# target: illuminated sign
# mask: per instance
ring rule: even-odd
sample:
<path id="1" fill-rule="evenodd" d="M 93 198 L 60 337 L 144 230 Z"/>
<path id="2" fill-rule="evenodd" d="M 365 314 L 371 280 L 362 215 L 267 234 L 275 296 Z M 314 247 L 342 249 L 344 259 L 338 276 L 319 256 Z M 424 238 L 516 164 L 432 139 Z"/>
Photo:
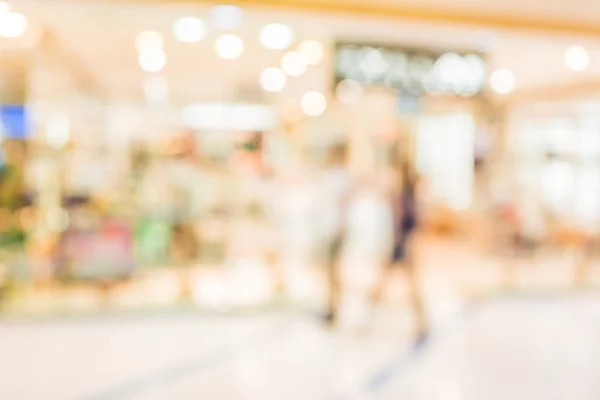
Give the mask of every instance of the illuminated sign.
<path id="1" fill-rule="evenodd" d="M 269 106 L 257 104 L 213 103 L 195 103 L 186 107 L 183 111 L 183 119 L 186 126 L 191 129 L 202 130 L 254 131 L 268 130 L 274 128 L 278 123 L 278 116 L 276 110 Z"/>
<path id="2" fill-rule="evenodd" d="M 27 113 L 25 107 L 21 105 L 0 105 L 0 137 L 3 136 L 6 138 L 17 139 L 23 139 L 27 138 L 30 132 L 29 126 L 27 118 Z"/>
<path id="3" fill-rule="evenodd" d="M 355 81 L 366 86 L 378 86 L 401 90 L 417 95 L 423 93 L 459 95 L 468 97 L 482 93 L 486 87 L 487 67 L 485 59 L 481 54 L 473 52 L 464 53 L 450 52 L 438 52 L 429 50 L 409 49 L 392 47 L 339 43 L 336 47 L 336 55 L 335 72 L 336 84 L 345 80 Z"/>

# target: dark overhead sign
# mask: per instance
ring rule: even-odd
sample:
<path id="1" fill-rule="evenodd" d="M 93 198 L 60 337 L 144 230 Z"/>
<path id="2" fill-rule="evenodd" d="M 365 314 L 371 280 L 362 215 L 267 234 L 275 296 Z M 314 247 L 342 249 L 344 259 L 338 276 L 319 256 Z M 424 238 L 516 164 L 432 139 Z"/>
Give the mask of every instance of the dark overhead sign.
<path id="1" fill-rule="evenodd" d="M 487 64 L 485 58 L 477 52 L 440 52 L 427 49 L 413 49 L 398 47 L 356 44 L 348 43 L 337 43 L 336 48 L 335 75 L 336 83 L 346 80 L 355 81 L 365 86 L 384 87 L 406 91 L 417 96 L 424 93 L 453 95 L 469 97 L 482 93 L 485 89 L 487 74 Z"/>

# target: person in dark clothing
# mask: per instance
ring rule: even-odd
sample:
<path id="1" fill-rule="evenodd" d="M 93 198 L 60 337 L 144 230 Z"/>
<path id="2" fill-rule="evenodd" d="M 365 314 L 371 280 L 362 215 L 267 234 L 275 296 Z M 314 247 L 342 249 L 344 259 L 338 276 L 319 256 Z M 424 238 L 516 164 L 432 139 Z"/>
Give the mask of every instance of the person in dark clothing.
<path id="1" fill-rule="evenodd" d="M 410 267 L 410 251 L 409 247 L 414 233 L 417 227 L 416 192 L 416 179 L 411 173 L 409 167 L 405 165 L 402 169 L 402 188 L 396 199 L 393 199 L 394 223 L 394 247 L 392 261 L 392 266 L 403 263 Z"/>
<path id="2" fill-rule="evenodd" d="M 391 273 L 397 270 L 401 267 L 407 276 L 410 288 L 410 295 L 411 305 L 414 310 L 417 322 L 416 326 L 417 336 L 420 337 L 426 333 L 426 327 L 421 297 L 419 292 L 414 253 L 415 241 L 415 234 L 418 227 L 417 196 L 418 178 L 408 163 L 403 161 L 397 171 L 399 184 L 392 196 L 391 203 L 393 214 L 393 249 L 391 257 L 385 266 L 380 278 L 375 285 L 372 292 L 372 302 L 378 305 L 381 301 L 382 295 Z"/>

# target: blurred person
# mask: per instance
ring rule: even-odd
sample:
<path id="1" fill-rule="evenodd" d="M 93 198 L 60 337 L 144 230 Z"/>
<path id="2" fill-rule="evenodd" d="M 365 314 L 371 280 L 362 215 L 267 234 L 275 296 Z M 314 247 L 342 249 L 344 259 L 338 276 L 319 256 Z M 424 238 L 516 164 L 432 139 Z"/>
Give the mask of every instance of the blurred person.
<path id="1" fill-rule="evenodd" d="M 0 208 L 5 216 L 5 221 L 0 224 L 4 227 L 0 231 L 0 243 L 11 246 L 15 245 L 19 246 L 25 243 L 26 230 L 19 221 L 19 210 L 30 205 L 31 201 L 27 195 L 25 187 L 25 178 L 24 171 L 27 154 L 27 147 L 25 142 L 18 140 L 7 140 L 2 143 L 2 149 L 4 153 L 4 162 L 0 167 Z"/>
<path id="2" fill-rule="evenodd" d="M 142 171 L 142 176 L 136 188 L 135 200 L 137 216 L 137 245 L 138 259 L 145 263 L 163 263 L 167 261 L 172 240 L 172 234 L 171 227 L 174 213 L 174 194 L 173 183 L 167 170 L 168 164 L 164 159 L 155 158 L 149 161 L 148 166 Z"/>
<path id="3" fill-rule="evenodd" d="M 148 169 L 150 162 L 150 156 L 148 150 L 145 145 L 142 141 L 134 141 L 131 146 L 130 158 L 130 162 L 132 174 L 133 179 L 135 184 L 139 184 L 139 182 L 143 179 L 145 171 Z"/>
<path id="4" fill-rule="evenodd" d="M 323 236 L 326 247 L 326 267 L 328 292 L 326 309 L 324 317 L 329 326 L 335 324 L 337 319 L 341 292 L 340 265 L 341 255 L 347 232 L 346 220 L 352 192 L 352 186 L 351 177 L 347 167 L 347 143 L 338 143 L 328 150 L 327 165 L 322 174 L 322 189 L 318 201 L 322 203 L 324 211 L 320 221 L 323 229 Z"/>
<path id="5" fill-rule="evenodd" d="M 174 153 L 170 163 L 171 169 L 170 180 L 172 184 L 174 208 L 171 249 L 171 256 L 176 261 L 184 263 L 193 263 L 200 257 L 201 239 L 199 233 L 198 224 L 204 215 L 204 196 L 208 189 L 206 183 L 202 164 L 199 156 L 197 139 L 193 131 L 187 131 L 175 138 L 172 144 Z"/>
<path id="6" fill-rule="evenodd" d="M 598 223 L 595 221 L 590 221 L 587 225 L 582 228 L 582 239 L 579 247 L 579 251 L 575 263 L 575 283 L 583 286 L 590 277 L 594 263 L 598 255 L 599 243 L 599 238 L 598 231 L 593 227 Z"/>
<path id="7" fill-rule="evenodd" d="M 277 213 L 278 221 L 278 228 L 280 237 L 279 260 L 280 264 L 283 269 L 290 265 L 306 265 L 310 263 L 314 254 L 315 234 L 314 230 L 318 223 L 317 194 L 314 185 L 314 170 L 308 167 L 299 155 L 295 155 L 288 166 L 277 176 L 276 193 L 273 197 L 274 209 Z"/>
<path id="8" fill-rule="evenodd" d="M 413 170 L 408 161 L 404 160 L 397 163 L 395 176 L 397 184 L 390 194 L 390 205 L 393 215 L 393 243 L 391 256 L 379 279 L 375 284 L 372 291 L 372 304 L 379 304 L 382 300 L 384 290 L 392 272 L 401 270 L 406 274 L 409 285 L 411 305 L 415 313 L 416 321 L 416 336 L 421 339 L 427 332 L 423 304 L 421 297 L 415 261 L 415 236 L 418 225 L 418 192 L 419 180 L 417 175 Z"/>
<path id="9" fill-rule="evenodd" d="M 533 244 L 529 243 L 528 233 L 534 233 L 533 230 L 538 224 L 528 224 L 528 218 L 523 214 L 528 212 L 531 207 L 531 200 L 527 200 L 523 193 L 522 189 L 512 184 L 506 184 L 503 188 L 500 186 L 496 188 L 495 199 L 495 204 L 496 210 L 493 228 L 495 249 L 505 258 L 504 275 L 504 285 L 510 287 L 515 280 L 516 266 L 514 259 L 526 253 L 530 253 Z M 530 228 L 531 232 L 526 231 Z"/>
<path id="10" fill-rule="evenodd" d="M 536 252 L 543 242 L 546 231 L 545 220 L 543 209 L 538 197 L 532 188 L 528 188 L 523 191 L 520 197 L 519 210 L 519 236 L 520 250 L 526 255 L 533 256 Z"/>
<path id="11" fill-rule="evenodd" d="M 275 176 L 272 166 L 267 162 L 265 132 L 259 131 L 247 132 L 239 138 L 236 144 L 236 151 L 235 164 L 239 173 L 238 180 L 240 192 L 240 198 L 236 200 L 241 202 L 241 224 L 253 232 L 251 238 L 244 234 L 247 230 L 238 228 L 238 232 L 242 237 L 238 238 L 237 243 L 233 247 L 237 257 L 260 257 L 266 264 L 275 287 L 276 294 L 283 295 L 286 291 L 282 262 L 281 248 L 279 237 L 274 231 L 276 224 L 276 215 L 274 211 L 277 205 L 277 199 L 275 191 Z"/>
<path id="12" fill-rule="evenodd" d="M 25 185 L 24 166 L 27 154 L 26 143 L 18 140 L 6 140 L 3 144 L 3 148 L 5 161 L 0 167 L 0 208 L 5 208 L 13 211 L 19 209 L 23 204 L 25 193 Z"/>
<path id="13" fill-rule="evenodd" d="M 491 239 L 491 253 L 504 254 L 513 250 L 515 241 L 514 238 L 517 234 L 518 214 L 517 203 L 514 198 L 516 190 L 515 186 L 509 183 L 511 181 L 505 176 L 498 175 L 491 179 L 490 192 L 490 205 L 491 227 L 492 234 Z"/>

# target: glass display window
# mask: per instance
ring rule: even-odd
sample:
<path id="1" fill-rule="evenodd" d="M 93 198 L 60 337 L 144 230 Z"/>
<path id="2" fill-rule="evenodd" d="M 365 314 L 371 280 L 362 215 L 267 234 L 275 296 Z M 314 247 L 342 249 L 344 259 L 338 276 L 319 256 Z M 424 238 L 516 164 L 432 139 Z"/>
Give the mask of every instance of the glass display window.
<path id="1" fill-rule="evenodd" d="M 431 195 L 434 201 L 439 202 L 459 211 L 468 209 L 472 203 L 474 171 L 474 141 L 476 130 L 476 125 L 473 117 L 468 112 L 425 116 L 419 122 L 416 137 L 416 162 L 419 172 L 425 179 Z"/>
<path id="2" fill-rule="evenodd" d="M 514 161 L 516 179 L 521 187 L 529 187 L 538 189 L 533 191 L 539 198 L 541 206 L 567 223 L 591 229 L 600 222 L 600 104 L 565 104 L 564 107 L 551 107 L 552 113 L 541 115 L 529 114 L 523 109 L 516 111 L 509 126 L 508 139 L 509 158 Z"/>

